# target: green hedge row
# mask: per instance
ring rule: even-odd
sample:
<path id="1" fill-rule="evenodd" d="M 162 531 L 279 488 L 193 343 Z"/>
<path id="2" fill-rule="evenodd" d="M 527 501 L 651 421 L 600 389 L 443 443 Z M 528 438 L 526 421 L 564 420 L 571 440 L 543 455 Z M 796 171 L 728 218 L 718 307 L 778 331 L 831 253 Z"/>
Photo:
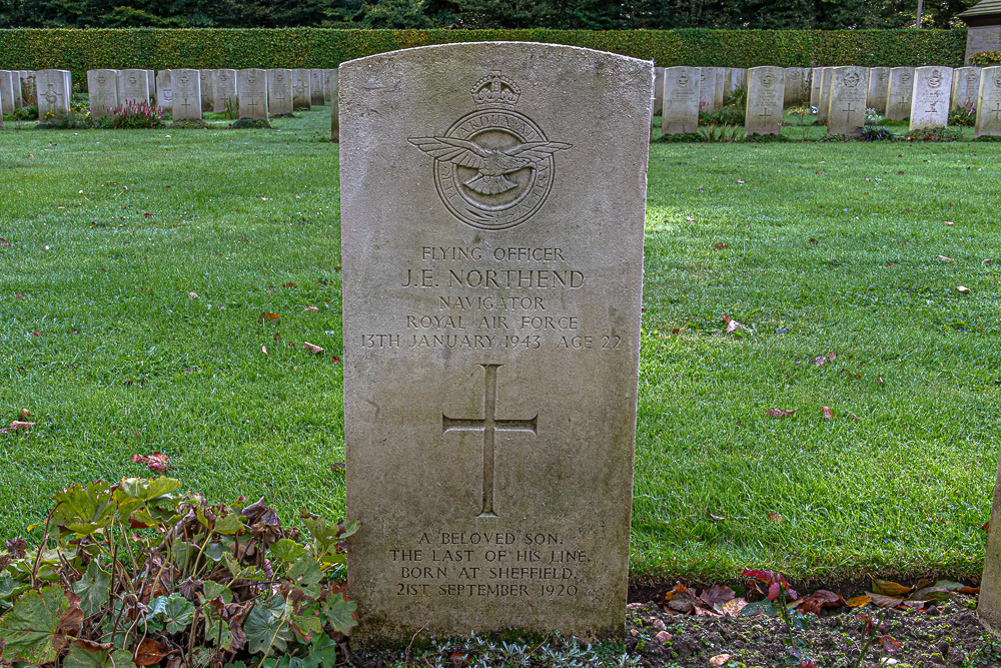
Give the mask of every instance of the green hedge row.
<path id="1" fill-rule="evenodd" d="M 963 63 L 967 30 L 729 31 L 724 30 L 628 31 L 498 30 L 469 31 L 453 30 L 343 30 L 312 28 L 287 29 L 93 29 L 22 29 L 0 30 L 0 69 L 70 69 L 78 82 L 89 68 L 164 68 L 333 67 L 347 60 L 402 48 L 455 42 L 507 40 L 556 43 L 599 49 L 644 59 L 654 59 L 658 65 L 753 67 L 759 65 L 804 66 L 814 65 L 915 66 L 930 64 L 958 66 Z"/>

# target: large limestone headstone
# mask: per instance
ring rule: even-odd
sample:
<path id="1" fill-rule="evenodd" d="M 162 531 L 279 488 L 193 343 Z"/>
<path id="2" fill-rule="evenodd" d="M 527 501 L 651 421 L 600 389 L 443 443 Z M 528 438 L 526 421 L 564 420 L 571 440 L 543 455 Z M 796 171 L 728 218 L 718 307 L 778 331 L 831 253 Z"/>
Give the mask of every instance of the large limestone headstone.
<path id="1" fill-rule="evenodd" d="M 206 71 L 191 69 L 175 69 L 171 71 L 172 93 L 172 116 L 174 121 L 189 119 L 201 119 L 203 107 L 201 98 L 202 82 L 202 74 Z"/>
<path id="2" fill-rule="evenodd" d="M 145 70 L 137 69 L 118 70 L 118 98 L 122 106 L 129 104 L 134 105 L 149 100 L 149 89 L 148 80 Z"/>
<path id="3" fill-rule="evenodd" d="M 310 78 L 308 69 L 291 69 L 293 100 L 293 105 L 294 109 L 303 109 L 307 111 L 311 109 Z"/>
<path id="4" fill-rule="evenodd" d="M 887 97 L 887 104 L 885 117 L 890 120 L 904 120 L 910 116 L 913 87 L 914 72 L 915 68 L 911 67 L 898 67 L 890 69 Z"/>
<path id="5" fill-rule="evenodd" d="M 310 84 L 311 105 L 316 106 L 324 106 L 325 102 L 325 96 L 323 83 L 324 79 L 324 69 L 313 68 L 309 70 Z"/>
<path id="6" fill-rule="evenodd" d="M 325 103 L 329 103 L 331 99 L 330 97 L 331 91 L 331 77 L 336 75 L 337 69 L 323 69 L 324 99 Z"/>
<path id="7" fill-rule="evenodd" d="M 872 108 L 880 113 L 885 113 L 887 100 L 887 93 L 890 67 L 876 67 L 869 70 L 869 88 L 867 98 L 867 107 Z"/>
<path id="8" fill-rule="evenodd" d="M 157 103 L 164 111 L 170 113 L 172 109 L 172 93 L 171 70 L 161 70 L 156 75 L 155 79 Z"/>
<path id="9" fill-rule="evenodd" d="M 830 93 L 832 74 L 835 67 L 825 67 L 821 69 L 821 83 L 819 95 L 818 120 L 826 122 L 829 115 L 830 105 Z"/>
<path id="10" fill-rule="evenodd" d="M 215 107 L 214 97 L 215 79 L 215 71 L 210 69 L 199 70 L 200 76 L 200 89 L 201 111 L 206 112 L 213 112 Z M 195 117 L 186 115 L 185 118 L 190 118 Z M 198 118 L 202 118 L 199 114 Z"/>
<path id="11" fill-rule="evenodd" d="M 665 69 L 664 79 L 663 108 L 661 130 L 661 136 L 669 134 L 694 133 L 698 131 L 700 92 L 700 68 L 679 66 Z"/>
<path id="12" fill-rule="evenodd" d="M 830 98 L 827 122 L 827 134 L 858 136 L 864 127 L 869 86 L 869 69 L 864 67 L 850 66 L 831 68 Z"/>
<path id="13" fill-rule="evenodd" d="M 20 108 L 21 95 L 20 88 L 20 82 L 16 71 L 0 70 L 0 113 L 10 115 L 14 113 L 17 108 Z"/>
<path id="14" fill-rule="evenodd" d="M 748 70 L 743 68 L 731 68 L 730 75 L 730 86 L 727 94 L 731 93 L 738 88 L 746 88 L 748 83 Z"/>
<path id="15" fill-rule="evenodd" d="M 292 69 L 276 68 L 267 70 L 268 102 L 268 113 L 271 117 L 292 115 L 293 110 Z"/>
<path id="16" fill-rule="evenodd" d="M 700 110 L 708 112 L 714 112 L 717 108 L 715 101 L 715 96 L 717 85 L 717 68 L 713 67 L 700 67 Z"/>
<path id="17" fill-rule="evenodd" d="M 963 107 L 968 107 L 971 103 L 975 105 L 979 90 L 980 76 L 981 69 L 978 67 L 962 67 L 954 70 L 952 87 L 951 102 L 950 109 L 954 110 Z"/>
<path id="18" fill-rule="evenodd" d="M 975 138 L 984 135 L 991 135 L 996 136 L 1001 135 L 1001 66 L 984 68 L 980 73 L 980 84 L 977 105 L 977 112 L 975 124 Z"/>
<path id="19" fill-rule="evenodd" d="M 65 112 L 69 110 L 72 87 L 66 83 L 70 80 L 70 71 L 51 69 L 49 70 L 39 70 L 35 72 L 35 83 L 37 91 L 38 115 L 42 120 L 49 111 L 56 113 L 61 111 Z"/>
<path id="20" fill-rule="evenodd" d="M 239 102 L 239 118 L 262 119 L 266 120 L 269 115 L 267 70 L 261 69 L 240 69 L 238 73 L 237 93 Z"/>
<path id="21" fill-rule="evenodd" d="M 22 100 L 22 106 L 26 106 L 34 103 L 32 96 L 33 91 L 37 92 L 35 72 L 23 70 L 19 72 L 21 84 Z M 37 93 L 35 97 L 37 98 Z"/>
<path id="22" fill-rule="evenodd" d="M 89 70 L 87 74 L 90 111 L 91 119 L 101 119 L 107 117 L 112 109 L 120 105 L 118 91 L 119 72 L 111 69 L 100 69 L 96 70 Z"/>
<path id="23" fill-rule="evenodd" d="M 237 112 L 241 116 L 243 111 L 239 109 L 239 98 L 237 89 L 238 83 L 238 74 L 236 69 L 215 69 L 213 73 L 213 112 L 222 113 L 228 110 Z"/>
<path id="24" fill-rule="evenodd" d="M 755 134 L 781 134 L 784 90 L 785 92 L 784 67 L 761 66 L 748 69 L 747 100 L 745 118 L 745 137 Z"/>
<path id="25" fill-rule="evenodd" d="M 154 70 L 145 70 L 149 94 L 149 100 L 151 104 L 156 104 L 156 75 Z"/>
<path id="26" fill-rule="evenodd" d="M 983 626 L 996 636 L 1001 636 L 1001 458 L 999 460 L 993 496 L 990 523 L 991 530 L 988 532 L 984 564 L 977 610 L 977 614 Z M 984 68 L 981 77 L 982 85 L 993 86 L 994 82 L 988 81 L 996 76 L 1001 79 L 1001 67 Z M 997 82 L 996 90 L 1001 92 L 1001 82 Z M 978 111 L 977 122 L 979 127 L 980 115 Z M 994 70 L 997 72 L 988 74 L 988 70 Z"/>
<path id="27" fill-rule="evenodd" d="M 949 114 L 953 72 L 951 67 L 933 66 L 915 68 L 912 97 L 912 104 L 909 129 L 912 130 L 946 126 Z"/>
<path id="28" fill-rule="evenodd" d="M 811 107 L 819 107 L 820 99 L 820 94 L 822 79 L 822 68 L 811 68 L 810 73 L 810 103 Z"/>
<path id="29" fill-rule="evenodd" d="M 715 81 L 716 85 L 714 97 L 714 108 L 719 109 L 723 107 L 726 99 L 729 94 L 729 91 L 726 86 L 725 68 L 719 67 L 720 68 L 715 68 L 717 72 Z"/>
<path id="30" fill-rule="evenodd" d="M 783 106 L 787 108 L 803 106 L 808 100 L 807 77 L 807 72 L 806 68 L 798 67 L 789 67 L 784 69 L 784 79 L 785 85 Z"/>
<path id="31" fill-rule="evenodd" d="M 665 68 L 661 67 L 655 67 L 654 70 L 655 75 L 654 80 L 653 116 L 661 116 L 663 111 L 663 104 L 664 74 Z"/>
<path id="32" fill-rule="evenodd" d="M 589 49 L 536 43 L 493 42 L 432 46 L 376 55 L 340 65 L 344 366 L 347 516 L 361 523 L 349 544 L 348 593 L 358 606 L 354 645 L 409 638 L 421 630 L 441 637 L 512 628 L 535 632 L 559 631 L 597 638 L 621 638 L 624 632 L 641 297 L 643 223 L 653 74 L 651 63 Z"/>

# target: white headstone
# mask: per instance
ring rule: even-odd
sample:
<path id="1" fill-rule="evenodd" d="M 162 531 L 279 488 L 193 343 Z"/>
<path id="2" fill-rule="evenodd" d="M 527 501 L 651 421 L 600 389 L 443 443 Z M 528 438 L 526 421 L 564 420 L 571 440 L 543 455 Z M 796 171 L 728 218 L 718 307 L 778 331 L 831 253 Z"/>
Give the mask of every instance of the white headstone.
<path id="1" fill-rule="evenodd" d="M 784 77 L 784 68 L 772 66 L 753 67 L 748 72 L 747 102 L 745 116 L 745 137 L 755 134 L 781 134 L 781 130 L 785 84 Z"/>
<path id="2" fill-rule="evenodd" d="M 315 68 L 309 70 L 310 80 L 311 104 L 315 106 L 324 106 L 325 102 L 325 96 L 323 82 L 324 77 L 323 73 L 324 69 Z"/>
<path id="3" fill-rule="evenodd" d="M 953 77 L 951 108 L 952 110 L 964 108 L 971 104 L 975 105 L 979 91 L 981 68 L 977 67 L 962 67 L 954 70 Z"/>
<path id="4" fill-rule="evenodd" d="M 268 115 L 271 117 L 291 115 L 293 111 L 292 70 L 280 68 L 267 70 L 268 94 Z"/>
<path id="5" fill-rule="evenodd" d="M 16 109 L 20 107 L 20 83 L 16 72 L 4 70 L 0 70 L 0 113 L 10 115 L 14 113 Z M 18 84 L 15 89 L 15 82 Z"/>
<path id="6" fill-rule="evenodd" d="M 811 107 L 819 107 L 820 103 L 820 93 L 822 81 L 822 68 L 810 68 L 810 103 Z"/>
<path id="7" fill-rule="evenodd" d="M 827 134 L 858 136 L 864 126 L 869 86 L 869 69 L 864 67 L 850 66 L 831 68 L 830 98 L 827 122 Z"/>
<path id="8" fill-rule="evenodd" d="M 71 72 L 64 70 L 39 70 L 35 72 L 35 81 L 37 92 L 38 111 L 39 119 L 43 120 L 48 112 L 57 113 L 61 111 L 65 112 L 69 110 L 72 87 L 66 85 Z"/>
<path id="9" fill-rule="evenodd" d="M 913 130 L 947 126 L 950 108 L 953 69 L 949 67 L 935 66 L 927 66 L 915 68 L 912 98 L 912 104 L 909 129 Z"/>
<path id="10" fill-rule="evenodd" d="M 101 69 L 97 70 L 89 70 L 87 76 L 90 113 L 92 119 L 101 119 L 107 117 L 113 108 L 120 106 L 118 91 L 119 72 L 111 69 Z"/>
<path id="11" fill-rule="evenodd" d="M 149 95 L 148 78 L 145 70 L 137 69 L 118 70 L 118 97 L 120 105 L 125 106 L 130 104 L 134 105 L 144 101 L 148 101 Z"/>
<path id="12" fill-rule="evenodd" d="M 157 97 L 156 92 L 156 75 L 154 70 L 145 70 L 146 74 L 149 93 L 149 99 L 151 104 L 156 104 Z"/>
<path id="13" fill-rule="evenodd" d="M 338 71 L 335 69 L 323 69 L 323 75 L 324 97 L 325 102 L 330 102 L 330 97 L 329 97 L 331 89 L 330 87 L 330 83 L 332 75 Z"/>
<path id="14" fill-rule="evenodd" d="M 870 68 L 869 77 L 869 89 L 867 99 L 867 107 L 872 108 L 880 113 L 885 113 L 887 102 L 887 95 L 890 67 L 876 67 Z"/>
<path id="15" fill-rule="evenodd" d="M 715 97 L 717 85 L 717 68 L 713 67 L 700 67 L 700 110 L 707 112 L 713 112 L 718 108 L 715 104 Z"/>
<path id="16" fill-rule="evenodd" d="M 714 108 L 719 109 L 723 107 L 726 99 L 729 95 L 729 91 L 726 86 L 725 68 L 715 68 L 717 72 L 716 77 L 716 86 L 714 98 Z"/>
<path id="17" fill-rule="evenodd" d="M 237 90 L 237 70 L 233 69 L 218 69 L 213 71 L 214 76 L 213 83 L 213 111 L 217 113 L 222 113 L 228 111 L 237 111 L 239 104 L 239 98 Z"/>
<path id="18" fill-rule="evenodd" d="M 213 112 L 215 108 L 215 97 L 214 93 L 215 83 L 215 71 L 210 69 L 198 70 L 200 82 L 200 90 L 201 112 Z M 185 118 L 194 118 L 189 111 L 185 111 Z M 201 118 L 200 113 L 197 118 Z"/>
<path id="19" fill-rule="evenodd" d="M 664 80 L 663 107 L 661 135 L 671 134 L 694 133 L 698 131 L 700 96 L 700 68 L 679 66 L 665 69 Z"/>
<path id="20" fill-rule="evenodd" d="M 818 120 L 826 122 L 829 115 L 830 107 L 830 91 L 833 67 L 825 67 L 820 69 L 821 82 L 819 94 L 818 116 Z"/>
<path id="21" fill-rule="evenodd" d="M 157 104 L 166 112 L 170 113 L 172 110 L 172 93 L 171 70 L 162 70 L 157 73 L 155 78 L 156 86 Z"/>
<path id="22" fill-rule="evenodd" d="M 201 93 L 203 81 L 202 76 L 207 70 L 185 69 L 175 69 L 171 71 L 172 95 L 172 116 L 174 121 L 189 119 L 201 119 L 203 107 Z"/>
<path id="23" fill-rule="evenodd" d="M 340 139 L 339 126 L 339 70 L 333 70 L 329 82 L 329 96 L 331 108 L 331 140 L 338 143 Z"/>
<path id="24" fill-rule="evenodd" d="M 977 104 L 977 112 L 975 124 L 975 138 L 984 135 L 1001 136 L 1001 66 L 985 67 L 980 73 L 980 85 Z"/>
<path id="25" fill-rule="evenodd" d="M 910 116 L 913 87 L 914 67 L 898 67 L 890 69 L 887 97 L 887 104 L 885 117 L 890 120 L 904 120 Z"/>
<path id="26" fill-rule="evenodd" d="M 440 45 L 385 53 L 341 64 L 339 89 L 344 131 L 340 150 L 347 518 L 361 523 L 349 541 L 348 593 L 358 606 L 352 646 L 409 638 L 420 629 L 435 637 L 514 629 L 536 633 L 571 633 L 597 639 L 622 639 L 627 588 L 650 104 L 654 72 L 649 62 L 582 48 L 535 43 L 489 42 Z"/>
<path id="27" fill-rule="evenodd" d="M 268 103 L 268 91 L 267 70 L 261 69 L 240 69 L 238 73 L 238 83 L 239 117 L 253 119 L 267 119 L 269 114 Z"/>
<path id="28" fill-rule="evenodd" d="M 308 111 L 311 107 L 310 78 L 308 69 L 291 69 L 293 100 L 293 105 L 294 109 L 304 109 Z"/>
<path id="29" fill-rule="evenodd" d="M 654 70 L 655 75 L 654 80 L 653 116 L 658 116 L 662 115 L 663 107 L 664 73 L 665 68 L 661 67 L 655 67 Z"/>
<path id="30" fill-rule="evenodd" d="M 784 69 L 784 79 L 785 85 L 783 106 L 786 108 L 799 107 L 804 105 L 808 100 L 807 77 L 807 69 L 800 67 L 789 67 Z"/>

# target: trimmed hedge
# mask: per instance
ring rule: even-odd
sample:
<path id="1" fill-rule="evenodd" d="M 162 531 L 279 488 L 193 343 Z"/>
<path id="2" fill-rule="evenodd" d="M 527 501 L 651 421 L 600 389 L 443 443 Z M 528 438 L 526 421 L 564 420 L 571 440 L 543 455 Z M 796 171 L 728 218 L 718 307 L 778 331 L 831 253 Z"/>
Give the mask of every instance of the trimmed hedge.
<path id="1" fill-rule="evenodd" d="M 603 50 L 644 59 L 654 59 L 658 65 L 753 67 L 759 65 L 799 66 L 836 65 L 886 66 L 963 65 L 967 30 L 910 30 L 781 31 L 761 30 L 737 31 L 692 29 L 669 31 L 478 30 L 346 30 L 311 28 L 275 29 L 145 29 L 0 29 L 0 69 L 69 69 L 80 82 L 88 69 L 111 68 L 169 69 L 173 68 L 332 67 L 355 58 L 403 48 L 456 42 L 509 40 L 565 44 Z"/>

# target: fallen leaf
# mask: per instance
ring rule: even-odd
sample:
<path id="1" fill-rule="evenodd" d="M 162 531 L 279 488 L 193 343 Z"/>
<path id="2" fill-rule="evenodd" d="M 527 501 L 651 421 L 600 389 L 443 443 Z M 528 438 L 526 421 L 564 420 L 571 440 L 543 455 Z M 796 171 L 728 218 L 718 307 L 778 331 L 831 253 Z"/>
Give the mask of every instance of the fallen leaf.
<path id="1" fill-rule="evenodd" d="M 33 422 L 19 421 L 15 420 L 10 423 L 10 429 L 14 431 L 22 430 L 26 430 L 37 425 Z"/>
<path id="2" fill-rule="evenodd" d="M 281 340 L 281 336 L 280 332 L 275 332 L 273 336 L 273 340 L 277 342 Z"/>
<path id="3" fill-rule="evenodd" d="M 742 610 L 747 604 L 746 598 L 735 598 L 720 605 L 714 606 L 717 611 L 722 614 L 736 617 L 739 616 Z"/>
<path id="4" fill-rule="evenodd" d="M 453 665 L 460 666 L 464 664 L 468 657 L 468 653 L 453 652 L 450 656 L 450 661 Z"/>
<path id="5" fill-rule="evenodd" d="M 682 584 L 675 585 L 670 591 L 666 592 L 662 600 L 658 605 L 664 605 L 675 598 L 683 593 L 687 590 L 686 586 Z"/>
<path id="6" fill-rule="evenodd" d="M 722 319 L 726 325 L 725 333 L 729 334 L 739 330 L 745 330 L 748 328 L 746 326 L 731 318 L 723 314 Z"/>
<path id="7" fill-rule="evenodd" d="M 304 342 L 302 349 L 306 350 L 315 355 L 324 352 L 323 348 L 314 344 L 308 342 Z"/>
<path id="8" fill-rule="evenodd" d="M 133 660 L 137 666 L 150 666 L 159 663 L 167 654 L 166 648 L 156 640 L 147 637 L 143 639 L 136 650 Z"/>
<path id="9" fill-rule="evenodd" d="M 903 597 L 887 596 L 870 592 L 866 594 L 871 598 L 871 600 L 874 604 L 882 608 L 895 608 L 903 603 Z"/>
<path id="10" fill-rule="evenodd" d="M 900 175 L 904 175 L 904 171 L 898 171 L 897 174 Z"/>
<path id="11" fill-rule="evenodd" d="M 831 409 L 827 406 L 822 406 L 822 410 L 824 419 L 832 419 L 833 415 Z"/>
<path id="12" fill-rule="evenodd" d="M 905 586 L 895 582 L 882 580 L 873 578 L 874 585 L 879 594 L 883 594 L 889 596 L 905 596 L 914 591 L 913 587 Z"/>
<path id="13" fill-rule="evenodd" d="M 308 313 L 314 313 L 319 311 L 319 308 L 315 306 L 307 306 L 305 310 Z"/>
<path id="14" fill-rule="evenodd" d="M 734 599 L 735 595 L 734 591 L 729 587 L 722 585 L 715 585 L 704 590 L 698 598 L 704 603 L 711 606 L 720 605 Z"/>
<path id="15" fill-rule="evenodd" d="M 260 322 L 275 322 L 279 321 L 281 317 L 280 314 L 268 312 L 263 312 L 259 315 L 258 320 Z"/>
<path id="16" fill-rule="evenodd" d="M 661 643 L 665 643 L 672 640 L 673 636 L 665 630 L 662 630 L 657 633 L 655 637 L 656 640 Z"/>
<path id="17" fill-rule="evenodd" d="M 724 653 L 725 654 L 720 654 L 710 658 L 709 662 L 711 666 L 718 668 L 725 665 L 729 660 L 731 655 Z"/>
<path id="18" fill-rule="evenodd" d="M 852 412 L 850 412 L 849 415 L 852 419 L 856 421 L 860 421 L 862 419 L 861 418 Z"/>
<path id="19" fill-rule="evenodd" d="M 987 259 L 982 260 L 982 265 L 987 265 L 991 263 L 993 259 L 989 258 L 985 258 Z"/>
<path id="20" fill-rule="evenodd" d="M 949 600 L 949 590 L 943 586 L 932 586 L 923 588 L 913 593 L 909 598 L 914 601 L 923 601 L 921 602 L 932 601 L 940 602 Z"/>
<path id="21" fill-rule="evenodd" d="M 937 259 L 943 262 L 946 262 L 955 263 L 955 260 L 949 257 L 943 255 L 939 255 L 938 254 Z"/>
<path id="22" fill-rule="evenodd" d="M 190 299 L 196 299 L 198 298 L 198 294 L 195 292 L 189 292 L 187 293 Z"/>
<path id="23" fill-rule="evenodd" d="M 709 518 L 715 521 L 725 521 L 725 517 L 715 515 L 709 511 L 707 507 L 704 509 Z"/>
<path id="24" fill-rule="evenodd" d="M 966 294 L 971 292 L 971 290 L 967 287 L 961 285 L 957 287 L 957 291 L 963 294 Z"/>
<path id="25" fill-rule="evenodd" d="M 686 222 L 694 222 L 694 218 L 691 216 L 687 216 L 686 218 Z"/>
<path id="26" fill-rule="evenodd" d="M 23 300 L 23 294 L 20 292 L 18 292 L 14 294 L 16 300 Z"/>
<path id="27" fill-rule="evenodd" d="M 991 521 L 989 520 L 983 524 L 980 528 L 989 534 Z"/>
<path id="28" fill-rule="evenodd" d="M 638 637 L 639 635 L 639 631 L 636 629 L 631 629 L 630 631 L 630 635 L 632 635 L 634 637 Z"/>
<path id="29" fill-rule="evenodd" d="M 295 288 L 297 287 L 296 283 L 289 281 L 291 282 L 284 283 L 282 287 L 287 288 Z"/>
<path id="30" fill-rule="evenodd" d="M 863 607 L 868 604 L 872 601 L 872 597 L 865 595 L 862 595 L 846 600 L 846 606 L 854 608 Z"/>
<path id="31" fill-rule="evenodd" d="M 948 226 L 953 226 L 956 224 L 952 221 L 944 221 L 944 224 Z"/>
<path id="32" fill-rule="evenodd" d="M 22 420 L 26 420 L 27 418 L 31 416 L 31 412 L 28 408 L 23 408 L 21 412 L 21 416 Z"/>
<path id="33" fill-rule="evenodd" d="M 979 595 L 980 591 L 980 587 L 974 587 L 964 586 L 963 588 L 956 590 L 959 593 L 969 595 Z"/>
<path id="34" fill-rule="evenodd" d="M 159 474 L 163 474 L 174 467 L 169 466 L 169 459 L 167 455 L 159 451 L 154 451 L 151 455 L 147 456 L 146 455 L 134 454 L 131 459 L 132 463 L 144 465 L 151 471 Z"/>
<path id="35" fill-rule="evenodd" d="M 339 364 L 341 362 L 341 358 L 339 356 L 335 355 L 331 357 L 331 361 L 335 364 Z"/>
<path id="36" fill-rule="evenodd" d="M 729 248 L 729 244 L 728 244 L 721 242 L 716 242 L 718 243 L 714 244 L 712 248 L 716 250 L 720 250 L 724 249 Z"/>
<path id="37" fill-rule="evenodd" d="M 789 417 L 795 414 L 796 410 L 787 410 L 771 408 L 766 411 L 766 415 L 773 417 Z"/>
<path id="38" fill-rule="evenodd" d="M 842 607 L 846 606 L 846 602 L 839 594 L 826 590 L 819 590 L 801 599 L 803 603 L 797 608 L 801 613 L 819 615 L 821 609 L 827 607 Z"/>
<path id="39" fill-rule="evenodd" d="M 35 330 L 31 332 L 31 336 L 40 336 L 42 332 L 39 330 Z"/>
<path id="40" fill-rule="evenodd" d="M 817 244 L 819 243 L 817 239 L 815 238 L 810 238 L 808 243 Z"/>
<path id="41" fill-rule="evenodd" d="M 268 351 L 265 345 L 262 345 L 261 348 L 262 353 L 266 355 L 268 354 Z"/>
<path id="42" fill-rule="evenodd" d="M 880 375 L 877 379 L 877 383 L 881 386 L 883 386 L 886 384 L 885 383 L 882 377 Z"/>

